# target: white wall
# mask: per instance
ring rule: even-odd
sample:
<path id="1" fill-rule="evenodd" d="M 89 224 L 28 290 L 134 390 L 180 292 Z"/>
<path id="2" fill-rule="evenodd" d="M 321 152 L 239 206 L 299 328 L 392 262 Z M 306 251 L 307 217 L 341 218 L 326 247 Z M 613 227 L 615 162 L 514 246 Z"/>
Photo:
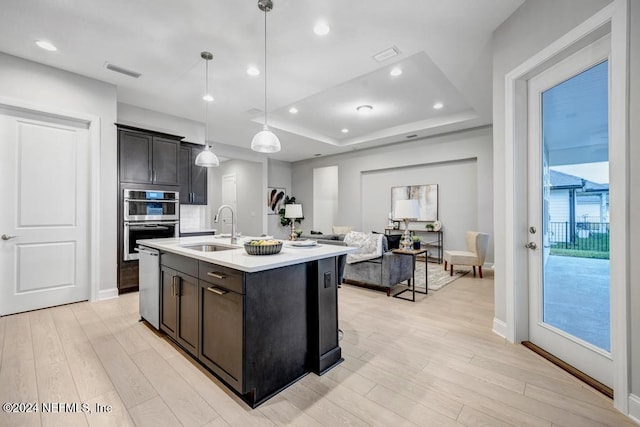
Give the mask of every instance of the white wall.
<path id="1" fill-rule="evenodd" d="M 100 141 L 101 194 L 100 209 L 100 265 L 101 273 L 99 288 L 102 294 L 117 294 L 117 136 L 115 124 L 116 118 L 116 86 L 41 64 L 0 53 L 0 96 L 10 98 L 48 108 L 62 109 L 72 112 L 90 114 L 101 118 Z"/>
<path id="2" fill-rule="evenodd" d="M 439 164 L 462 162 L 476 159 L 475 173 L 471 185 L 466 177 L 456 180 L 457 185 L 474 186 L 476 198 L 470 201 L 474 206 L 468 213 L 470 220 L 461 230 L 457 230 L 443 216 L 441 219 L 451 237 L 458 231 L 462 234 L 469 228 L 489 233 L 491 238 L 487 259 L 488 263 L 493 260 L 493 212 L 492 135 L 491 128 L 485 127 L 467 131 L 457 132 L 389 146 L 373 148 L 340 155 L 324 157 L 297 162 L 292 165 L 292 177 L 293 193 L 305 208 L 305 220 L 301 227 L 307 232 L 314 220 L 306 215 L 313 210 L 313 182 L 313 168 L 335 165 L 339 167 L 339 197 L 337 221 L 340 225 L 352 225 L 359 230 L 365 230 L 365 212 L 380 208 L 378 199 L 367 190 L 367 195 L 363 190 L 363 176 L 374 171 L 390 171 L 390 180 L 407 168 L 424 168 L 423 173 Z M 384 189 L 376 192 L 386 199 L 380 220 L 384 225 L 387 220 L 390 198 L 390 191 Z M 429 184 L 421 177 L 411 184 Z M 465 202 L 462 196 L 459 201 Z"/>
<path id="3" fill-rule="evenodd" d="M 291 183 L 291 163 L 277 160 L 269 159 L 268 164 L 268 183 L 267 187 L 278 188 L 284 188 L 287 195 L 291 195 L 292 186 Z M 277 238 L 283 239 L 287 239 L 290 231 L 289 227 L 283 227 L 280 223 L 280 215 L 267 215 L 268 225 L 267 234 L 272 235 Z M 303 212 L 306 216 L 306 207 L 303 206 Z M 266 196 L 263 200 L 266 206 Z M 306 219 L 303 224 L 307 223 Z"/>
<path id="4" fill-rule="evenodd" d="M 155 131 L 176 135 L 184 137 L 184 141 L 201 144 L 204 144 L 204 124 L 200 122 L 147 109 L 124 103 L 119 102 L 117 105 L 117 115 L 118 123 Z"/>
<path id="5" fill-rule="evenodd" d="M 329 166 L 313 169 L 313 222 L 312 229 L 327 234 L 332 233 L 332 226 L 337 225 L 341 225 L 336 223 L 338 208 L 339 186 L 338 179 L 339 173 L 337 166 Z M 307 234 L 312 230 L 308 229 Z"/>

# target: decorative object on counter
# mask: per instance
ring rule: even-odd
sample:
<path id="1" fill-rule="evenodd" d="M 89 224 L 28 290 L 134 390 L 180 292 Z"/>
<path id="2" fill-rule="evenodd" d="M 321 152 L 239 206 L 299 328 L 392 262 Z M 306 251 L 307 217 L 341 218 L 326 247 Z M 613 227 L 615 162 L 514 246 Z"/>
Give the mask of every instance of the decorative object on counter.
<path id="1" fill-rule="evenodd" d="M 281 145 L 277 136 L 269 130 L 267 119 L 267 36 L 267 12 L 271 11 L 273 7 L 273 3 L 272 0 L 258 0 L 258 8 L 264 12 L 264 107 L 264 125 L 263 130 L 257 133 L 253 138 L 251 144 L 251 149 L 258 152 L 267 153 L 273 153 L 281 151 Z"/>
<path id="2" fill-rule="evenodd" d="M 244 243 L 244 248 L 246 252 L 250 255 L 270 255 L 279 253 L 281 251 L 283 244 L 281 241 L 277 240 L 269 239 L 271 240 L 253 240 Z"/>
<path id="3" fill-rule="evenodd" d="M 413 236 L 412 239 L 413 250 L 418 250 L 421 248 L 421 244 L 422 238 L 419 236 Z"/>
<path id="4" fill-rule="evenodd" d="M 286 190 L 283 188 L 277 188 L 269 187 L 267 193 L 267 206 L 268 214 L 271 215 L 279 214 L 283 201 L 286 200 L 285 197 Z"/>
<path id="5" fill-rule="evenodd" d="M 404 221 L 404 234 L 401 243 L 401 249 L 407 250 L 411 250 L 413 246 L 408 226 L 410 220 L 417 219 L 420 213 L 418 200 L 414 199 L 408 200 L 396 200 L 394 207 L 394 211 L 395 217 Z"/>
<path id="6" fill-rule="evenodd" d="M 294 220 L 285 217 L 285 206 L 288 204 L 296 204 L 296 198 L 293 196 L 290 197 L 285 195 L 284 200 L 278 212 L 280 216 L 280 224 L 284 227 L 290 227 L 292 220 L 296 223 L 300 224 L 304 217 L 298 218 Z"/>
<path id="7" fill-rule="evenodd" d="M 219 166 L 219 159 L 211 149 L 208 140 L 208 104 L 213 101 L 213 97 L 209 93 L 208 77 L 209 77 L 208 67 L 209 61 L 213 59 L 213 55 L 209 52 L 201 52 L 201 56 L 205 61 L 206 74 L 205 83 L 205 95 L 202 97 L 205 102 L 205 148 L 197 156 L 195 160 L 195 165 L 203 167 L 215 167 Z"/>
<path id="8" fill-rule="evenodd" d="M 295 230 L 295 220 L 303 217 L 302 210 L 302 204 L 295 204 L 285 204 L 285 211 L 284 216 L 290 220 L 291 229 L 290 240 L 295 240 L 299 237 Z"/>
<path id="9" fill-rule="evenodd" d="M 402 200 L 417 200 L 419 207 L 418 215 L 415 219 L 419 221 L 436 221 L 438 218 L 438 184 L 430 184 L 426 185 L 391 187 L 391 203 L 392 209 L 396 206 L 396 202 Z M 394 219 L 401 218 L 394 210 L 392 215 Z"/>
<path id="10" fill-rule="evenodd" d="M 441 221 L 437 220 L 433 222 L 433 231 L 440 231 L 442 227 Z"/>

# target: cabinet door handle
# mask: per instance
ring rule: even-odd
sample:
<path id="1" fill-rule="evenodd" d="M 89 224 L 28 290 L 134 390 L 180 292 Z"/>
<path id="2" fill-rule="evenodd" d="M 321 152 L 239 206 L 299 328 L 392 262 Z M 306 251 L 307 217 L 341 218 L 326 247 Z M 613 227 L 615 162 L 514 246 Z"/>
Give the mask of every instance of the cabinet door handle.
<path id="1" fill-rule="evenodd" d="M 153 181 L 155 182 L 157 179 L 157 172 L 155 171 L 153 171 Z"/>
<path id="2" fill-rule="evenodd" d="M 220 296 L 224 295 L 229 292 L 228 291 L 214 287 L 208 287 L 207 290 L 217 295 L 221 295 Z"/>
<path id="3" fill-rule="evenodd" d="M 153 181 L 153 173 L 152 169 L 149 169 L 149 181 Z"/>
<path id="4" fill-rule="evenodd" d="M 225 279 L 228 277 L 224 275 L 216 272 L 207 272 L 207 275 L 218 279 Z"/>
<path id="5" fill-rule="evenodd" d="M 176 276 L 174 276 L 172 277 L 171 288 L 171 295 L 175 297 L 176 293 L 175 286 L 175 282 Z"/>

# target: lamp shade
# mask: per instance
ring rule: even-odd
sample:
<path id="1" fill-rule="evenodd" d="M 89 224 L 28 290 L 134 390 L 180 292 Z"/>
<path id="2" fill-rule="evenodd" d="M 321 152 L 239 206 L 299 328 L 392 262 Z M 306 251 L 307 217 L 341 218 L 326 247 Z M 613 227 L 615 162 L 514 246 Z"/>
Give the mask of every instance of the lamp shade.
<path id="1" fill-rule="evenodd" d="M 300 204 L 286 204 L 285 207 L 285 215 L 284 213 L 285 218 L 302 218 L 303 216 L 302 209 L 302 205 Z"/>
<path id="2" fill-rule="evenodd" d="M 211 151 L 209 146 L 207 145 L 197 156 L 195 160 L 195 165 L 203 167 L 215 167 L 219 166 L 219 160 L 215 154 Z"/>
<path id="3" fill-rule="evenodd" d="M 264 153 L 273 153 L 281 151 L 281 146 L 280 142 L 278 138 L 274 133 L 269 130 L 267 126 L 264 126 L 263 130 L 257 133 L 253 138 L 251 144 L 251 150 Z"/>
<path id="4" fill-rule="evenodd" d="M 402 219 L 417 219 L 419 216 L 419 205 L 417 200 L 399 200 L 395 202 L 394 217 Z"/>

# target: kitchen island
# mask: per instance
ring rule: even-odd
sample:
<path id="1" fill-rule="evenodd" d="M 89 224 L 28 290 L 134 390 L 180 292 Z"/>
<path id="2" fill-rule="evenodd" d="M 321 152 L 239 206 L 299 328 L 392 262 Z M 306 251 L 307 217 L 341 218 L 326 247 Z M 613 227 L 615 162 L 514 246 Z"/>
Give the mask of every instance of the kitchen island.
<path id="1" fill-rule="evenodd" d="M 356 249 L 343 246 L 317 245 L 310 247 L 292 247 L 286 243 L 279 254 L 259 256 L 246 254 L 240 238 L 238 244 L 232 244 L 230 239 L 213 236 L 197 236 L 188 238 L 139 240 L 140 244 L 160 251 L 159 306 L 160 329 L 244 399 L 251 407 L 255 407 L 310 372 L 320 375 L 342 361 L 338 338 L 337 284 L 339 257 Z"/>

